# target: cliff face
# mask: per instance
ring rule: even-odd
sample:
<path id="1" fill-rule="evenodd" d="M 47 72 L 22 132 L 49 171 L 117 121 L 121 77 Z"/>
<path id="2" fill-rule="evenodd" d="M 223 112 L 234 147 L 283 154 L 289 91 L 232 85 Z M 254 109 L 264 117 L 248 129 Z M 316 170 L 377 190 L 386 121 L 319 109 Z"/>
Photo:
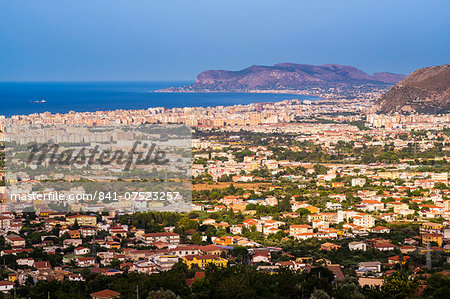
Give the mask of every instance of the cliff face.
<path id="1" fill-rule="evenodd" d="M 372 76 L 352 66 L 344 66 L 332 64 L 317 66 L 313 65 L 286 63 L 282 63 L 272 66 L 257 66 L 255 65 L 239 71 L 212 70 L 204 71 L 198 75 L 195 83 L 183 88 L 184 90 L 205 91 L 231 91 L 264 90 L 301 89 L 310 87 L 323 86 L 351 85 L 372 84 L 395 84 L 399 75 L 384 73 L 377 75 L 378 77 Z"/>
<path id="2" fill-rule="evenodd" d="M 441 65 L 443 66 L 430 67 L 417 70 L 393 87 L 381 97 L 377 101 L 371 111 L 377 113 L 392 113 L 396 112 L 405 113 L 411 112 L 426 113 L 448 113 L 450 109 L 450 65 Z"/>

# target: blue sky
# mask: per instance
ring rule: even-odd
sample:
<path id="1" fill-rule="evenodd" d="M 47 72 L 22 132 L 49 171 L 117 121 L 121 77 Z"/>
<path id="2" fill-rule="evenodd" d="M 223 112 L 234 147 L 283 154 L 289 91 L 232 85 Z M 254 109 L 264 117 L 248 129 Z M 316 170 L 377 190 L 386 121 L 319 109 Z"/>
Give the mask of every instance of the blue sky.
<path id="1" fill-rule="evenodd" d="M 207 69 L 223 69 L 238 70 L 254 64 L 271 65 L 280 62 L 319 64 L 332 63 L 354 65 L 369 73 L 381 71 L 408 73 L 420 67 L 450 63 L 450 1 L 444 0 L 378 0 L 374 1 L 358 0 L 237 0 L 162 0 L 41 0 L 37 1 L 15 0 L 0 2 L 0 81 L 67 81 L 116 80 L 193 80 L 198 73 Z"/>

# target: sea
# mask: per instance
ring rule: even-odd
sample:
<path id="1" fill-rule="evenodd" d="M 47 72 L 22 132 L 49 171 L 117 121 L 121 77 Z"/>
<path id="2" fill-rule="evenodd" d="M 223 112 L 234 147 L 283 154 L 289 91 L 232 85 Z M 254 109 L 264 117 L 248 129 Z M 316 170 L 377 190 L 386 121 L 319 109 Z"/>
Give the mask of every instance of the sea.
<path id="1" fill-rule="evenodd" d="M 66 113 L 70 111 L 83 112 L 90 112 L 123 109 L 145 109 L 153 107 L 163 107 L 167 108 L 182 107 L 198 107 L 227 106 L 241 104 L 282 101 L 287 99 L 314 100 L 319 98 L 310 96 L 290 94 L 251 93 L 208 93 L 154 92 L 158 90 L 170 87 L 180 87 L 193 82 L 167 81 L 165 82 L 0 82 L 0 114 L 9 117 L 13 115 L 26 115 L 34 113 L 50 112 L 55 113 Z"/>

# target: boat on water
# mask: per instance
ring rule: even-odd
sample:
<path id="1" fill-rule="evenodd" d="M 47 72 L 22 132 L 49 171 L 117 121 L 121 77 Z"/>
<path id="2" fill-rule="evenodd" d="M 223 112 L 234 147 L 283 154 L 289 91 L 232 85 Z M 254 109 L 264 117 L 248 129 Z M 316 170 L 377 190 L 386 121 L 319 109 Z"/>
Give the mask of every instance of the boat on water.
<path id="1" fill-rule="evenodd" d="M 35 101 L 30 101 L 30 103 L 45 103 L 48 101 L 44 100 L 39 100 Z"/>

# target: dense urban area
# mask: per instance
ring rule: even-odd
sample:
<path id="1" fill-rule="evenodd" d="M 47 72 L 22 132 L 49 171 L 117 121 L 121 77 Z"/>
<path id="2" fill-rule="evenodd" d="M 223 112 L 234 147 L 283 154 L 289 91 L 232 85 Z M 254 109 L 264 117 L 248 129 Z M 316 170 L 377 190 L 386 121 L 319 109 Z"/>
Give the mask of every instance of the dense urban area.
<path id="1" fill-rule="evenodd" d="M 192 206 L 190 212 L 150 211 L 123 213 L 103 204 L 79 203 L 78 210 L 65 213 L 54 211 L 36 200 L 34 212 L 8 211 L 5 201 L 0 207 L 0 297 L 5 298 L 337 298 L 446 298 L 450 292 L 450 192 L 448 175 L 450 168 L 450 114 L 440 115 L 401 114 L 387 115 L 365 113 L 382 91 L 357 90 L 344 99 L 331 97 L 335 90 L 317 93 L 323 99 L 307 101 L 294 100 L 233 106 L 85 112 L 62 114 L 42 113 L 1 119 L 2 124 L 82 124 L 92 126 L 182 123 L 192 127 Z M 4 135 L 0 135 L 2 146 L 2 177 L 4 173 Z M 5 193 L 4 179 L 0 192 Z"/>

